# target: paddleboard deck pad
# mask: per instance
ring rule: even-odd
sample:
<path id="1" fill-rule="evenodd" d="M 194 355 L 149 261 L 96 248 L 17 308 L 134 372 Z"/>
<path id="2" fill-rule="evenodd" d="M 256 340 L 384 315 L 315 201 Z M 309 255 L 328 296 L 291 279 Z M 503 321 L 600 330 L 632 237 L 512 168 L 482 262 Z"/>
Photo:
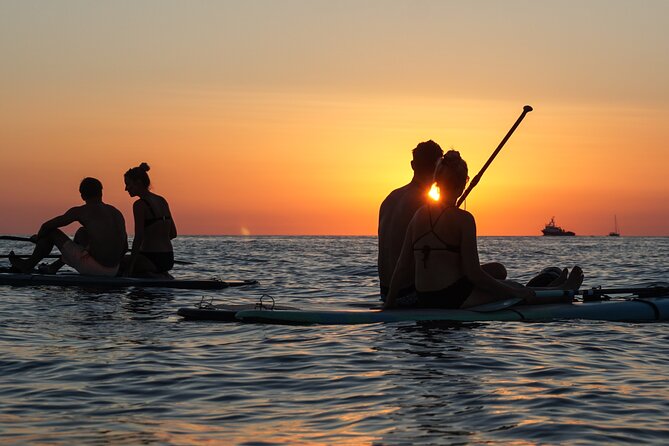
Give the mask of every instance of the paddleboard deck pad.
<path id="1" fill-rule="evenodd" d="M 488 321 L 544 321 L 577 319 L 611 321 L 669 321 L 669 296 L 649 298 L 623 299 L 556 304 L 512 306 L 501 310 L 485 311 L 434 309 L 396 309 L 384 311 L 377 310 L 367 311 L 311 311 L 289 310 L 243 310 L 236 313 L 235 317 L 239 320 L 246 322 L 281 324 L 301 324 L 342 325 L 384 323 L 407 321 L 442 321 L 465 322 Z"/>
<path id="2" fill-rule="evenodd" d="M 271 310 L 271 306 L 258 304 L 248 304 L 232 305 L 223 304 L 219 305 L 211 305 L 179 308 L 177 314 L 187 320 L 231 321 L 238 321 L 236 314 L 242 311 L 253 310 L 266 311 L 300 311 L 296 308 L 287 306 L 276 306 Z"/>
<path id="3" fill-rule="evenodd" d="M 43 286 L 86 287 L 111 288 L 123 288 L 128 287 L 155 288 L 198 289 L 211 290 L 257 284 L 257 280 L 230 280 L 208 279 L 176 279 L 115 277 L 87 276 L 74 273 L 50 274 L 28 274 L 0 272 L 0 285 L 23 286 Z"/>

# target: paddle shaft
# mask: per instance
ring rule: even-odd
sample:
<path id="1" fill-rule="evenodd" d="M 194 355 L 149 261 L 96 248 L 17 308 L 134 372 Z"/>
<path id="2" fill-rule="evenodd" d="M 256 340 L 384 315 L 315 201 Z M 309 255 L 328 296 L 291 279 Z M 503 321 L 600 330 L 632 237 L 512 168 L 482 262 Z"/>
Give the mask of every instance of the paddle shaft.
<path id="1" fill-rule="evenodd" d="M 34 242 L 33 238 L 25 237 L 14 236 L 4 235 L 0 235 L 0 240 L 19 241 Z M 174 260 L 174 264 L 181 264 L 186 265 L 193 264 L 193 262 Z M 60 258 L 60 255 L 48 255 L 44 258 Z M 0 258 L 8 258 L 8 255 L 0 255 Z M 29 255 L 16 255 L 19 257 L 29 257 Z"/>
<path id="2" fill-rule="evenodd" d="M 669 294 L 669 286 L 650 286 L 646 287 L 633 287 L 611 288 L 596 288 L 580 290 L 576 292 L 584 297 L 595 296 L 599 296 L 611 294 L 637 294 L 650 295 Z"/>
<path id="3" fill-rule="evenodd" d="M 546 298 L 581 295 L 584 301 L 593 300 L 600 300 L 603 296 L 619 294 L 630 294 L 642 297 L 650 297 L 669 296 L 669 286 L 650 286 L 648 287 L 637 287 L 607 288 L 597 288 L 578 290 L 539 290 L 535 291 L 537 297 L 542 298 Z"/>
<path id="4" fill-rule="evenodd" d="M 175 265 L 176 264 L 189 265 L 193 264 L 193 262 L 174 260 Z M 61 255 L 56 254 L 52 254 L 44 257 L 45 258 L 52 258 L 56 259 L 61 257 Z M 31 256 L 28 254 L 17 254 L 16 256 L 21 258 L 25 258 Z M 9 258 L 9 255 L 0 255 L 0 258 Z"/>
<path id="5" fill-rule="evenodd" d="M 483 174 L 503 147 L 507 141 L 514 132 L 524 118 L 526 114 L 533 110 L 532 106 L 527 105 L 523 107 L 523 111 L 496 149 L 479 172 L 473 179 L 468 187 L 458 200 L 456 206 L 460 207 L 471 191 L 479 182 Z"/>
<path id="6" fill-rule="evenodd" d="M 43 258 L 59 258 L 62 256 L 57 254 L 51 254 L 53 255 L 48 255 Z M 30 256 L 30 254 L 16 254 L 16 257 L 23 258 L 31 257 Z M 0 258 L 8 258 L 11 256 L 7 255 L 0 255 Z"/>
<path id="7" fill-rule="evenodd" d="M 12 236 L 4 235 L 0 235 L 0 240 L 19 241 L 33 242 L 32 238 L 26 237 Z"/>

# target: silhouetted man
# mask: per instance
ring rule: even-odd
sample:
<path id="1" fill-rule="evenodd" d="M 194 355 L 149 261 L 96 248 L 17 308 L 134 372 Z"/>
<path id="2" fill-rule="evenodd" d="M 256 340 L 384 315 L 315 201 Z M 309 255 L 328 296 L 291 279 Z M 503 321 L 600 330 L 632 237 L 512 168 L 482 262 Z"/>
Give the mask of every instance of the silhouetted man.
<path id="1" fill-rule="evenodd" d="M 117 274 L 121 260 L 127 248 L 127 237 L 123 215 L 114 207 L 102 202 L 102 183 L 94 178 L 84 178 L 81 182 L 79 189 L 84 205 L 71 208 L 63 214 L 44 223 L 37 234 L 32 237 L 36 244 L 33 254 L 27 259 L 21 259 L 12 252 L 9 259 L 14 269 L 29 274 L 38 263 L 50 253 L 55 244 L 62 253 L 62 261 L 84 275 L 113 276 Z M 60 229 L 76 221 L 82 224 L 73 241 Z M 52 269 L 54 273 L 62 263 L 57 261 Z"/>
<path id="2" fill-rule="evenodd" d="M 395 266 L 401 251 L 407 227 L 417 209 L 427 203 L 429 191 L 433 182 L 433 176 L 436 164 L 443 154 L 441 147 L 430 139 L 429 141 L 418 144 L 412 151 L 413 157 L 411 164 L 414 174 L 410 183 L 391 192 L 382 203 L 379 212 L 378 241 L 379 252 L 378 257 L 378 268 L 380 283 L 381 299 L 385 299 Z M 414 284 L 405 284 L 408 293 Z"/>

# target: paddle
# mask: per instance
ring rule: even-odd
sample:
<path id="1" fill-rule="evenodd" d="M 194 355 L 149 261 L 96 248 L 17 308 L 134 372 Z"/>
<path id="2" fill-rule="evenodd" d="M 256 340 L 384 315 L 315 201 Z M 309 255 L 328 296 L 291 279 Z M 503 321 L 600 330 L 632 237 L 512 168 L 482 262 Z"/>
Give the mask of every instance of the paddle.
<path id="1" fill-rule="evenodd" d="M 34 242 L 33 238 L 16 236 L 4 235 L 0 235 L 0 240 L 17 241 Z M 190 265 L 195 263 L 194 262 L 174 260 L 174 264 Z M 49 255 L 44 258 L 59 258 L 61 255 Z M 8 255 L 0 255 L 0 258 L 8 258 Z M 29 255 L 16 255 L 19 257 L 29 257 Z"/>
<path id="2" fill-rule="evenodd" d="M 576 290 L 539 290 L 535 291 L 537 297 L 549 297 L 570 296 L 581 295 L 585 301 L 590 300 L 595 300 L 607 295 L 626 294 L 636 295 L 641 297 L 664 296 L 669 296 L 669 286 L 653 285 L 654 286 L 640 287 L 603 288 L 596 288 Z"/>
<path id="3" fill-rule="evenodd" d="M 184 261 L 174 260 L 174 264 L 190 265 L 194 264 L 194 262 Z M 43 258 L 59 258 L 62 256 L 57 254 L 51 254 L 53 255 L 48 255 Z M 28 254 L 16 254 L 16 256 L 21 258 L 25 258 L 31 256 Z M 0 255 L 0 258 L 9 258 L 9 255 Z"/>
<path id="4" fill-rule="evenodd" d="M 523 107 L 523 111 L 517 120 L 503 139 L 490 157 L 476 176 L 474 177 L 469 186 L 461 196 L 457 202 L 456 206 L 459 207 L 463 203 L 470 192 L 479 182 L 483 174 L 497 155 L 524 118 L 526 114 L 533 110 L 532 106 L 527 105 Z"/>
<path id="5" fill-rule="evenodd" d="M 0 235 L 0 240 L 20 241 L 33 242 L 32 238 L 26 237 L 13 236 L 5 235 Z"/>
<path id="6" fill-rule="evenodd" d="M 53 255 L 48 255 L 43 258 L 59 258 L 62 256 L 57 254 L 51 254 Z M 30 256 L 30 254 L 16 254 L 16 257 L 23 258 L 31 257 Z M 0 255 L 0 258 L 8 258 L 11 256 L 7 255 Z"/>
<path id="7" fill-rule="evenodd" d="M 600 300 L 602 296 L 613 294 L 632 294 L 640 297 L 665 296 L 669 296 L 669 286 L 652 286 L 648 287 L 612 288 L 607 289 L 601 288 L 596 288 L 580 290 L 535 290 L 536 297 L 541 298 L 567 297 L 568 296 L 582 295 L 584 301 L 593 300 Z M 521 298 L 510 298 L 503 300 L 497 301 L 473 307 L 467 308 L 467 310 L 481 312 L 490 312 L 497 311 L 511 307 L 522 302 Z"/>
<path id="8" fill-rule="evenodd" d="M 640 296 L 650 296 L 669 295 L 669 286 L 652 285 L 654 286 L 640 287 L 605 288 L 596 288 L 579 290 L 575 293 L 581 295 L 585 298 L 599 297 L 612 294 L 634 294 Z"/>

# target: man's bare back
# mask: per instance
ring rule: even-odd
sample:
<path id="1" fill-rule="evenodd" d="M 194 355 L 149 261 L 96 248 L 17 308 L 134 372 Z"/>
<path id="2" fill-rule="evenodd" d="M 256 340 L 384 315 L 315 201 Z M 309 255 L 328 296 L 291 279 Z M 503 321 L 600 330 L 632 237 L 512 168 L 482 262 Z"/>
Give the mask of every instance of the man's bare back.
<path id="1" fill-rule="evenodd" d="M 122 214 L 113 206 L 101 202 L 97 203 L 89 203 L 69 209 L 65 215 L 69 214 L 74 221 L 78 221 L 86 230 L 88 237 L 88 246 L 84 246 L 94 259 L 102 265 L 110 267 L 119 265 L 121 259 L 127 248 L 127 237 L 125 229 L 125 222 Z"/>
<path id="2" fill-rule="evenodd" d="M 379 215 L 379 226 L 378 239 L 379 251 L 378 264 L 380 284 L 382 295 L 387 292 L 397 260 L 400 255 L 406 230 L 416 211 L 426 203 L 427 194 L 425 186 L 416 181 L 412 182 L 391 192 L 381 205 Z"/>

